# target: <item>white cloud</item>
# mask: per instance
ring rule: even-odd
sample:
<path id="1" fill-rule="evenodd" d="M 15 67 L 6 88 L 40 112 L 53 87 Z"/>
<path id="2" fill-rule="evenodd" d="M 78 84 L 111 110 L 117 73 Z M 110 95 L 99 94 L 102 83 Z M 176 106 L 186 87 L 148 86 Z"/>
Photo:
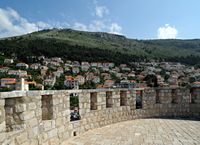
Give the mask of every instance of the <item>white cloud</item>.
<path id="1" fill-rule="evenodd" d="M 69 23 L 65 22 L 61 22 L 53 20 L 48 21 L 47 23 L 42 21 L 31 22 L 29 21 L 25 18 L 21 16 L 20 16 L 18 12 L 11 8 L 4 8 L 6 9 L 0 8 L 0 38 L 14 36 L 16 36 L 29 33 L 40 30 L 44 29 L 55 28 L 63 28 L 70 27 L 77 30 L 88 31 L 99 32 L 103 32 L 101 31 L 117 34 L 121 34 L 122 28 L 119 24 L 108 21 L 103 19 L 104 20 L 94 20 L 89 23 L 90 24 L 85 24 L 80 22 L 76 22 L 76 23 L 70 25 Z M 103 16 L 104 13 L 105 15 L 105 12 L 104 12 L 101 13 L 100 11 L 99 16 Z"/>
<path id="2" fill-rule="evenodd" d="M 89 25 L 89 31 L 103 31 L 105 28 L 106 27 L 103 21 L 94 21 L 90 24 Z"/>
<path id="3" fill-rule="evenodd" d="M 102 6 L 96 6 L 95 11 L 96 16 L 97 16 L 101 18 L 106 14 L 110 13 L 108 12 L 110 11 L 106 8 L 108 7 Z"/>
<path id="4" fill-rule="evenodd" d="M 74 23 L 73 28 L 77 30 L 86 31 L 98 32 L 102 32 L 102 31 L 111 33 L 116 34 L 122 34 L 122 28 L 119 24 L 115 23 L 107 23 L 103 21 L 96 20 L 94 21 L 93 21 L 88 25 L 78 22 Z"/>
<path id="5" fill-rule="evenodd" d="M 165 24 L 165 26 L 163 26 L 159 28 L 158 27 L 157 34 L 157 38 L 160 39 L 173 39 L 177 38 L 178 32 L 178 30 L 174 27 L 170 26 L 169 24 Z"/>
<path id="6" fill-rule="evenodd" d="M 74 23 L 74 24 L 73 28 L 77 30 L 86 31 L 91 31 L 96 32 L 97 31 L 101 31 L 105 28 L 105 24 L 101 21 L 95 21 L 97 20 L 93 21 L 88 25 L 78 22 Z"/>
<path id="7" fill-rule="evenodd" d="M 76 22 L 73 27 L 74 29 L 84 31 L 88 31 L 88 29 L 86 25 L 82 23 Z"/>
<path id="8" fill-rule="evenodd" d="M 121 34 L 122 28 L 119 24 L 115 23 L 112 23 L 109 29 L 109 33 L 117 34 Z"/>
<path id="9" fill-rule="evenodd" d="M 46 28 L 48 28 L 51 26 L 48 24 L 43 22 L 39 22 L 33 23 L 30 22 L 26 19 L 22 17 L 13 9 L 12 8 L 8 8 L 4 9 L 0 8 L 0 37 L 6 37 L 20 35 L 33 32 L 39 30 Z"/>

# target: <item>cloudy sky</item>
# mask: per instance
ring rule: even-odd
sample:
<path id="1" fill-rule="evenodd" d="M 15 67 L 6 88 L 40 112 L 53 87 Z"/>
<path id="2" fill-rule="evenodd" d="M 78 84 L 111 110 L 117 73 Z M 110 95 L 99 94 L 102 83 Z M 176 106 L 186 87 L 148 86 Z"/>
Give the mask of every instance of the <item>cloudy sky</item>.
<path id="1" fill-rule="evenodd" d="M 96 31 L 105 32 L 124 35 L 130 38 L 141 39 L 167 39 L 172 38 L 187 39 L 200 38 L 200 1 L 198 0 L 0 0 L 0 38 L 19 35 L 29 33 L 31 32 L 49 28 L 69 28 L 87 31 Z"/>

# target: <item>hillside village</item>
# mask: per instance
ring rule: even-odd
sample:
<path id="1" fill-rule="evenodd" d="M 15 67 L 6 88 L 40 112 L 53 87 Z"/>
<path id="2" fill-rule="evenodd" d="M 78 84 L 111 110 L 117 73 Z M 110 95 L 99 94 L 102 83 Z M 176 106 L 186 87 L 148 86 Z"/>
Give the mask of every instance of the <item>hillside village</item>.
<path id="1" fill-rule="evenodd" d="M 166 86 L 175 87 L 180 86 L 184 87 L 188 87 L 192 85 L 199 85 L 198 81 L 200 80 L 200 69 L 196 69 L 192 66 L 187 66 L 179 63 L 163 62 L 132 62 L 134 63 L 116 65 L 111 62 L 87 62 L 71 61 L 69 60 L 65 61 L 59 57 L 48 58 L 44 56 L 39 57 L 31 57 L 31 59 L 34 59 L 34 63 L 29 63 L 19 62 L 14 58 L 7 58 L 3 60 L 3 64 L 0 68 L 1 82 L 1 91 L 16 90 L 21 78 L 25 79 L 24 83 L 25 87 L 24 91 L 25 90 L 33 90 L 54 89 L 58 90 L 65 89 L 78 89 L 107 88 L 122 88 L 145 87 L 168 87 Z"/>

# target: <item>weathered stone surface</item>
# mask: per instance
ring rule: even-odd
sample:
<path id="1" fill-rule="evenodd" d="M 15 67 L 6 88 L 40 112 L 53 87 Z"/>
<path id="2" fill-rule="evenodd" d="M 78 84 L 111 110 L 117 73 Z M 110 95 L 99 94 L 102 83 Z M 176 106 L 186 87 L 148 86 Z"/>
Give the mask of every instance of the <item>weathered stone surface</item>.
<path id="1" fill-rule="evenodd" d="M 175 89 L 176 99 L 172 94 L 173 91 L 169 88 L 157 88 L 160 92 L 159 95 L 160 103 L 156 103 L 156 91 L 153 89 L 144 89 L 139 88 L 138 91 L 143 91 L 142 96 L 142 106 L 140 109 L 136 109 L 136 101 L 137 89 L 130 90 L 126 89 L 92 90 L 74 90 L 52 91 L 39 91 L 19 92 L 16 94 L 12 92 L 7 92 L 3 94 L 3 98 L 0 96 L 0 133 L 4 134 L 0 140 L 0 144 L 3 143 L 11 145 L 12 144 L 54 144 L 59 144 L 73 136 L 79 135 L 89 130 L 97 128 L 122 121 L 130 120 L 139 118 L 154 117 L 186 117 L 191 116 L 196 117 L 200 117 L 200 89 L 193 89 L 193 95 L 190 96 L 189 90 L 181 89 Z M 72 93 L 79 93 L 79 111 L 81 116 L 81 120 L 70 122 L 70 103 L 69 94 Z M 97 98 L 93 100 L 96 106 L 95 110 L 91 110 L 91 94 L 95 94 Z M 110 98 L 106 99 L 107 91 L 112 92 Z M 124 99 L 123 106 L 120 106 L 120 96 Z M 161 144 L 160 140 L 155 140 L 154 144 Z M 141 136 L 137 131 L 135 136 Z M 106 140 L 103 144 L 110 144 Z M 108 103 L 113 104 L 107 107 Z M 193 101 L 190 103 L 191 96 Z M 177 102 L 173 103 L 174 98 Z M 22 130 L 18 133 L 15 131 Z M 122 144 L 125 142 L 121 142 L 118 144 Z M 7 127 L 7 132 L 5 131 Z M 132 143 L 128 141 L 127 143 Z"/>
<path id="2" fill-rule="evenodd" d="M 26 104 L 19 104 L 15 105 L 15 110 L 17 113 L 26 111 Z"/>
<path id="3" fill-rule="evenodd" d="M 24 121 L 26 120 L 33 119 L 31 118 L 35 117 L 35 112 L 33 111 L 27 111 L 29 112 L 24 112 L 20 114 L 20 119 Z"/>

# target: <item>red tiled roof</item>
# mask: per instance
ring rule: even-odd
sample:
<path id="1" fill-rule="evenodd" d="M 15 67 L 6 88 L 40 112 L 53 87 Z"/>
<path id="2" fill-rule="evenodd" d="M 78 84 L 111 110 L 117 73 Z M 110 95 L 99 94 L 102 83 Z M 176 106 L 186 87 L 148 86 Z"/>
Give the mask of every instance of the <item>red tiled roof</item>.
<path id="1" fill-rule="evenodd" d="M 16 79 L 14 78 L 1 78 L 1 80 L 12 81 L 16 81 Z"/>

